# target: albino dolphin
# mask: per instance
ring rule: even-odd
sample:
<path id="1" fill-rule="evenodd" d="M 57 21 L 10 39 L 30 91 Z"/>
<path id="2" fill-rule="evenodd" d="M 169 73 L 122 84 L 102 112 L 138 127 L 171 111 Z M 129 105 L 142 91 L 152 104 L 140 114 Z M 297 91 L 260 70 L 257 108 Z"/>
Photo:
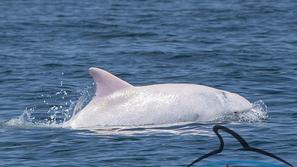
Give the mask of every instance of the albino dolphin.
<path id="1" fill-rule="evenodd" d="M 243 97 L 237 94 L 201 85 L 189 84 L 160 84 L 144 86 L 134 86 L 104 70 L 92 67 L 88 69 L 96 84 L 96 91 L 95 95 L 89 103 L 78 113 L 69 120 L 65 125 L 74 128 L 79 128 L 99 126 L 141 125 L 148 125 L 165 124 L 182 122 L 209 121 L 213 120 L 225 114 L 232 114 L 245 111 L 248 111 L 252 109 L 252 104 Z"/>

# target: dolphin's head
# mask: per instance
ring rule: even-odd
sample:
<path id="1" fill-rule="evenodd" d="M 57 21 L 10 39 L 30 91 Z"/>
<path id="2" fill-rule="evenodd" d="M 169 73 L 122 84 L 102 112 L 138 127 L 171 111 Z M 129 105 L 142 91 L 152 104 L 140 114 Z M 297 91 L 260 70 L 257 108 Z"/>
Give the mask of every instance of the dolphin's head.
<path id="1" fill-rule="evenodd" d="M 252 110 L 252 104 L 246 99 L 238 94 L 224 91 L 222 94 L 224 102 L 228 105 L 229 111 L 230 111 L 235 114 Z"/>

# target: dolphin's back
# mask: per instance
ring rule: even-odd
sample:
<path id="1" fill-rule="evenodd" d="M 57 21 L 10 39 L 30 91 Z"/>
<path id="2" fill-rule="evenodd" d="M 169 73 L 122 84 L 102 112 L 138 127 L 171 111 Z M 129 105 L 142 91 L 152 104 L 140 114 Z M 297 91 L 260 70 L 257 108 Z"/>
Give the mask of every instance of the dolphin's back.
<path id="1" fill-rule="evenodd" d="M 141 125 L 164 124 L 182 122 L 205 121 L 210 121 L 215 119 L 224 114 L 239 112 L 247 110 L 251 108 L 251 103 L 240 95 L 202 85 L 188 84 L 161 84 L 136 87 L 117 77 L 106 71 L 96 68 L 90 68 L 90 72 L 96 83 L 96 93 L 92 100 L 84 109 L 74 116 L 71 120 L 66 123 L 67 126 L 76 127 L 86 127 L 102 125 Z"/>
<path id="2" fill-rule="evenodd" d="M 144 86 L 138 87 L 134 87 L 123 89 L 101 99 L 94 98 L 87 107 L 80 112 L 73 124 L 73 126 L 78 127 L 101 125 L 141 125 L 164 124 L 182 122 L 210 121 L 218 117 L 223 114 L 235 112 L 234 109 L 243 110 L 250 108 L 250 104 L 246 99 L 240 101 L 239 107 L 232 106 L 233 101 L 232 98 L 228 99 L 231 93 L 206 86 L 190 84 L 161 84 L 159 85 Z"/>

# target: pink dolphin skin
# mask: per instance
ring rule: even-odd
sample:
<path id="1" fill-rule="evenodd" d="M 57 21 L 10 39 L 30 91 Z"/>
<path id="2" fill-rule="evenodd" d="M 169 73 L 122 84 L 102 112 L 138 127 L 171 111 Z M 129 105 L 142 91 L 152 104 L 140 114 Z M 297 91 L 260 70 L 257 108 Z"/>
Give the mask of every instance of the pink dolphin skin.
<path id="1" fill-rule="evenodd" d="M 91 67 L 89 71 L 96 84 L 96 91 L 95 95 L 86 107 L 84 108 L 66 123 L 65 125 L 74 128 L 80 128 L 102 126 L 154 125 L 187 122 L 212 121 L 225 114 L 231 114 L 252 110 L 252 104 L 243 97 L 237 94 L 226 91 L 213 88 L 207 86 L 192 84 L 160 84 L 144 86 L 133 86 L 127 82 L 102 69 Z"/>

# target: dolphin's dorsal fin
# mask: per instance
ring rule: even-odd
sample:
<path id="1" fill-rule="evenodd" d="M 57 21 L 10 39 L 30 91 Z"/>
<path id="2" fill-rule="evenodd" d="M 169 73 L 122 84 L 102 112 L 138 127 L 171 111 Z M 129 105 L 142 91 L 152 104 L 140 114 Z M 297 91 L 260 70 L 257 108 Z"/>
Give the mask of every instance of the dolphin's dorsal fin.
<path id="1" fill-rule="evenodd" d="M 104 70 L 98 68 L 92 67 L 89 70 L 90 75 L 92 76 L 96 84 L 96 94 L 95 92 L 96 97 L 103 97 L 111 94 L 119 90 L 130 87 L 134 87 L 132 85 L 123 80 Z"/>

